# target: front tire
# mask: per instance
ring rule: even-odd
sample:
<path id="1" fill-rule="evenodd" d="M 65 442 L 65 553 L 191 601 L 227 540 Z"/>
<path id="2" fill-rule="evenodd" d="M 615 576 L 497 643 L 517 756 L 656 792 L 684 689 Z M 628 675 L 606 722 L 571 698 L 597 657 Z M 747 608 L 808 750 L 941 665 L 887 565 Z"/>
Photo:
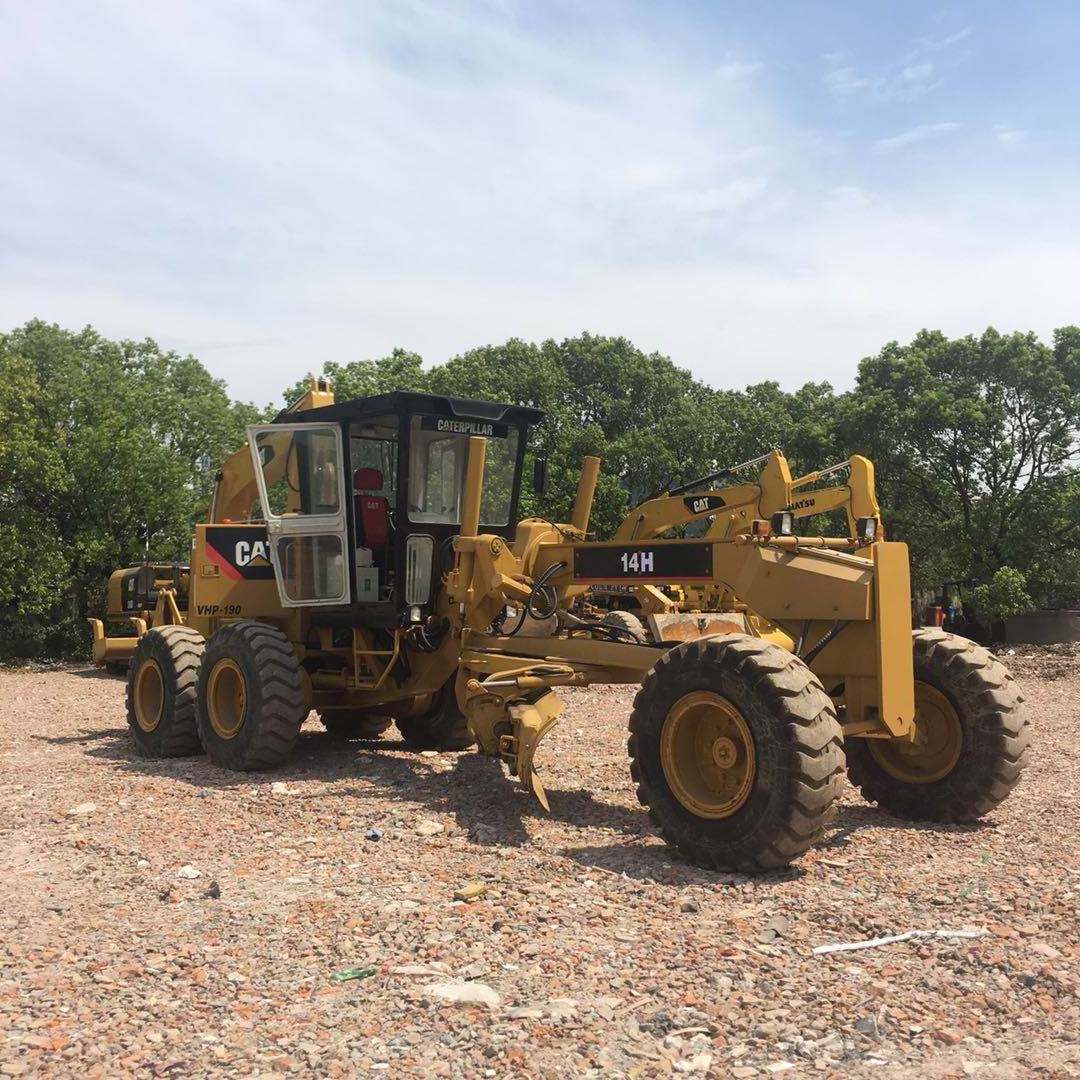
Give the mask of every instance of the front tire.
<path id="1" fill-rule="evenodd" d="M 957 822 L 977 820 L 1001 803 L 1019 780 L 1027 758 L 1030 732 L 1019 691 L 1007 669 L 986 648 L 937 628 L 924 628 L 913 631 L 918 741 L 850 738 L 847 747 L 849 777 L 865 798 L 890 814 L 906 819 Z"/>
<path id="2" fill-rule="evenodd" d="M 631 713 L 629 751 L 637 794 L 666 841 L 693 863 L 708 868 L 755 872 L 786 866 L 810 847 L 822 833 L 842 784 L 844 755 L 841 732 L 833 704 L 817 678 L 801 660 L 777 646 L 745 635 L 690 641 L 665 653 L 645 678 Z"/>
<path id="3" fill-rule="evenodd" d="M 167 758 L 197 755 L 202 752 L 197 723 L 197 683 L 205 642 L 199 633 L 186 626 L 170 625 L 149 630 L 140 637 L 128 668 L 126 699 L 128 724 L 138 752 L 146 758 Z"/>
<path id="4" fill-rule="evenodd" d="M 198 682 L 198 728 L 208 756 L 213 763 L 239 772 L 272 768 L 286 759 L 294 749 L 306 712 L 300 666 L 290 642 L 280 630 L 260 622 L 246 621 L 227 625 L 213 635 L 206 646 Z"/>
<path id="5" fill-rule="evenodd" d="M 621 632 L 619 636 L 621 641 L 631 641 L 637 644 L 645 644 L 649 638 L 644 625 L 639 617 L 631 612 L 623 610 L 614 610 L 607 613 L 601 620 L 601 625 L 614 627 Z"/>
<path id="6" fill-rule="evenodd" d="M 434 694 L 431 704 L 418 715 L 396 718 L 395 723 L 404 741 L 412 748 L 458 751 L 466 749 L 475 742 L 468 728 L 466 718 L 458 705 L 455 689 L 455 677 L 451 677 L 440 691 Z"/>

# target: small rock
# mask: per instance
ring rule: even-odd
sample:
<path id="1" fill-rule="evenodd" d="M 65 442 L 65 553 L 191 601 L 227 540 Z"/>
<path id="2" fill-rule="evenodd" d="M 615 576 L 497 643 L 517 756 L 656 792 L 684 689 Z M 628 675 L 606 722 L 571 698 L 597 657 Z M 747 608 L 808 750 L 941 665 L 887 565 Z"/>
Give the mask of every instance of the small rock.
<path id="1" fill-rule="evenodd" d="M 689 1058 L 675 1062 L 673 1067 L 676 1072 L 686 1073 L 703 1072 L 707 1072 L 712 1064 L 713 1056 L 709 1053 L 703 1052 L 694 1055 Z"/>
<path id="2" fill-rule="evenodd" d="M 516 1006 L 507 1010 L 507 1016 L 512 1019 L 541 1019 L 545 1016 L 543 1008 L 535 1006 Z"/>
<path id="3" fill-rule="evenodd" d="M 854 1026 L 856 1031 L 868 1035 L 878 1035 L 878 1026 L 876 1020 L 872 1017 L 864 1017 L 856 1020 Z"/>
<path id="4" fill-rule="evenodd" d="M 459 901 L 470 902 L 474 901 L 484 894 L 487 890 L 487 885 L 480 882 L 470 882 L 456 889 L 453 895 L 454 899 Z"/>
<path id="5" fill-rule="evenodd" d="M 444 832 L 444 825 L 440 822 L 429 819 L 423 819 L 417 823 L 414 829 L 415 833 L 422 837 L 430 837 Z"/>
<path id="6" fill-rule="evenodd" d="M 772 941 L 787 935 L 790 928 L 789 920 L 783 916 L 776 916 L 769 920 L 762 932 L 758 934 L 758 940 L 764 942 Z"/>
<path id="7" fill-rule="evenodd" d="M 1045 942 L 1040 941 L 1036 941 L 1029 944 L 1030 949 L 1046 957 L 1053 959 L 1061 958 L 1062 954 L 1059 950 Z"/>
<path id="8" fill-rule="evenodd" d="M 731 1069 L 731 1075 L 737 1080 L 747 1080 L 758 1075 L 759 1070 L 755 1067 L 751 1066 L 737 1066 Z"/>
<path id="9" fill-rule="evenodd" d="M 383 835 L 382 831 L 376 827 L 368 829 L 364 835 L 366 840 L 373 841 L 379 841 Z"/>
<path id="10" fill-rule="evenodd" d="M 280 781 L 276 781 L 271 784 L 271 792 L 274 794 L 281 794 L 285 795 L 290 794 L 290 790 L 285 782 Z"/>
<path id="11" fill-rule="evenodd" d="M 203 894 L 205 898 L 212 899 L 220 899 L 221 895 L 221 889 L 219 883 L 214 879 Z"/>
<path id="12" fill-rule="evenodd" d="M 136 865 L 138 869 L 145 869 L 149 868 L 151 864 L 148 860 L 144 859 L 139 859 Z"/>
<path id="13" fill-rule="evenodd" d="M 422 989 L 425 997 L 457 1004 L 479 1004 L 494 1008 L 500 1004 L 501 996 L 491 987 L 481 982 L 456 982 L 452 983 L 432 983 Z"/>
<path id="14" fill-rule="evenodd" d="M 177 871 L 177 877 L 182 879 L 191 880 L 197 879 L 201 876 L 201 872 L 191 865 L 184 865 Z"/>
<path id="15" fill-rule="evenodd" d="M 67 811 L 67 816 L 71 817 L 82 816 L 86 816 L 94 813 L 97 809 L 97 804 L 93 802 L 84 802 L 73 807 Z"/>
<path id="16" fill-rule="evenodd" d="M 568 1019 L 576 1013 L 578 1007 L 578 1003 L 575 999 L 567 998 L 550 999 L 545 1008 L 546 1013 L 553 1019 Z"/>
<path id="17" fill-rule="evenodd" d="M 766 1066 L 766 1071 L 774 1075 L 797 1068 L 796 1065 L 787 1061 L 778 1061 L 770 1064 Z"/>
<path id="18" fill-rule="evenodd" d="M 438 751 L 432 750 L 423 750 L 420 752 L 420 756 L 426 758 L 435 758 L 439 756 Z"/>
<path id="19" fill-rule="evenodd" d="M 700 911 L 700 906 L 695 900 L 684 900 L 680 905 L 680 911 L 684 913 L 696 913 Z"/>

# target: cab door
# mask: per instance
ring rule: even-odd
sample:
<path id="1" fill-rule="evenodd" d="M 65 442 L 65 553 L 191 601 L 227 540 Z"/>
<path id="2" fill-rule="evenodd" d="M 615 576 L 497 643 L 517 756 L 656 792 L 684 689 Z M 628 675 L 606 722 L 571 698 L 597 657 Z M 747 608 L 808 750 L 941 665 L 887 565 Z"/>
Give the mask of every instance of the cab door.
<path id="1" fill-rule="evenodd" d="M 269 547 L 281 603 L 285 607 L 342 605 L 350 602 L 350 586 L 346 513 L 345 459 L 341 427 L 327 423 L 252 425 L 247 430 L 261 505 L 268 531 Z"/>

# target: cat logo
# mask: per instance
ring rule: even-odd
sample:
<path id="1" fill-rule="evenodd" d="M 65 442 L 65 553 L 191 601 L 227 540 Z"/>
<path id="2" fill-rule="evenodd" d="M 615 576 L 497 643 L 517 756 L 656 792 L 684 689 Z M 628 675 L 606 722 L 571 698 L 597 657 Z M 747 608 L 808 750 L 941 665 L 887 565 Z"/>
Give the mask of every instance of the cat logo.
<path id="1" fill-rule="evenodd" d="M 718 495 L 699 495 L 685 497 L 683 501 L 688 513 L 695 515 L 701 514 L 716 510 L 725 506 L 725 501 L 723 497 Z"/>
<path id="2" fill-rule="evenodd" d="M 236 542 L 235 549 L 235 565 L 242 567 L 249 567 L 269 566 L 268 541 L 260 540 L 251 541 L 241 540 Z"/>

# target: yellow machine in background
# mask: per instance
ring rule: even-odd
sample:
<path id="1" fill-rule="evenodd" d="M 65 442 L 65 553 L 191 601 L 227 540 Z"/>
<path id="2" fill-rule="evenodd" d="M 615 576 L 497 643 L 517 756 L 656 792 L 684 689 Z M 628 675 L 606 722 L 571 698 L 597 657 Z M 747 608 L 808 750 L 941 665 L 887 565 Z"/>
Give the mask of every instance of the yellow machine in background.
<path id="1" fill-rule="evenodd" d="M 697 479 L 646 501 L 628 513 L 615 534 L 615 539 L 648 539 L 661 537 L 689 525 L 705 523 L 704 538 L 724 539 L 749 533 L 756 522 L 767 521 L 780 512 L 788 512 L 794 521 L 841 509 L 845 510 L 850 538 L 867 542 L 884 538 L 871 461 L 860 455 L 793 480 L 787 460 L 778 449 L 760 457 Z M 611 609 L 606 621 L 639 637 L 672 642 L 733 629 L 745 629 L 747 616 L 744 606 L 727 587 L 693 585 L 677 588 L 643 585 L 623 588 L 593 587 L 588 599 Z M 720 488 L 706 487 L 722 477 L 731 477 L 754 466 L 762 466 L 755 481 Z M 848 482 L 826 487 L 813 486 L 844 471 Z"/>
<path id="2" fill-rule="evenodd" d="M 248 444 L 223 466 L 209 521 L 196 526 L 184 611 L 179 588 L 163 587 L 131 658 L 127 687 L 128 727 L 143 754 L 169 756 L 205 752 L 216 765 L 243 770 L 272 767 L 289 756 L 310 709 L 337 735 L 371 737 L 393 720 L 409 746 L 448 748 L 475 743 L 548 804 L 535 762 L 537 747 L 563 710 L 557 688 L 607 682 L 641 683 L 630 720 L 631 771 L 640 799 L 668 842 L 699 865 L 757 870 L 786 865 L 820 836 L 846 769 L 866 795 L 894 814 L 943 820 L 977 818 L 1002 800 L 1020 775 L 1027 736 L 1018 698 L 1001 664 L 978 646 L 938 631 L 911 631 L 908 549 L 878 536 L 798 537 L 790 497 L 769 519 L 752 517 L 746 530 L 732 518 L 725 535 L 672 540 L 632 532 L 601 544 L 586 538 L 600 460 L 586 458 L 570 522 L 517 518 L 526 444 L 539 410 L 423 394 L 395 393 L 336 404 L 324 385 L 273 423 L 249 427 Z M 574 598 L 592 585 L 716 589 L 739 599 L 741 624 L 676 646 L 641 642 L 616 625 L 571 610 Z M 763 504 L 760 490 L 744 505 L 747 513 Z M 771 462 L 786 485 L 780 456 Z"/>

